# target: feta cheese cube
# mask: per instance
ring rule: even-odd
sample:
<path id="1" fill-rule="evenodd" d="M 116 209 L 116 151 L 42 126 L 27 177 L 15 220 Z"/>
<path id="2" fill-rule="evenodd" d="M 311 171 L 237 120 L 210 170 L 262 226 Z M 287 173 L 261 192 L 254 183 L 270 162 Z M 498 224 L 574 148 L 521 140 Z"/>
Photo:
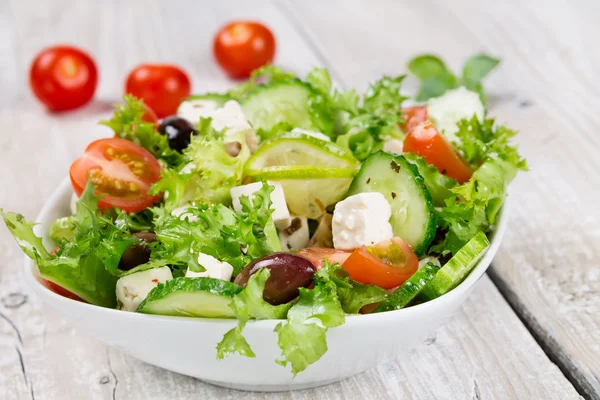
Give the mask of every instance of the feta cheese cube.
<path id="1" fill-rule="evenodd" d="M 214 101 L 208 100 L 194 100 L 192 99 L 183 101 L 179 106 L 177 110 L 177 116 L 178 116 L 187 120 L 194 125 L 198 123 L 201 117 L 205 118 L 210 117 L 212 112 L 218 109 L 218 103 Z"/>
<path id="2" fill-rule="evenodd" d="M 308 222 L 306 217 L 292 217 L 290 225 L 286 229 L 279 230 L 279 237 L 284 250 L 298 250 L 307 247 L 309 240 L 309 231 Z"/>
<path id="3" fill-rule="evenodd" d="M 398 139 L 387 139 L 383 144 L 383 151 L 394 154 L 402 154 L 403 152 L 403 141 L 402 141 Z"/>
<path id="4" fill-rule="evenodd" d="M 220 261 L 214 257 L 204 253 L 200 253 L 198 257 L 198 263 L 204 267 L 206 271 L 200 272 L 195 272 L 188 269 L 185 275 L 185 277 L 195 278 L 200 277 L 207 277 L 230 281 L 232 276 L 233 271 L 233 267 L 228 263 Z"/>
<path id="5" fill-rule="evenodd" d="M 116 293 L 119 305 L 122 310 L 131 311 L 136 311 L 143 300 L 147 297 L 148 293 L 160 283 L 173 279 L 172 273 L 168 266 L 162 267 L 134 273 L 130 275 L 123 276 L 116 282 Z"/>
<path id="6" fill-rule="evenodd" d="M 220 108 L 216 102 L 207 100 L 190 100 L 182 102 L 178 109 L 177 115 L 195 124 L 202 118 L 212 118 L 211 126 L 218 131 L 224 131 L 225 141 L 226 144 L 237 140 L 240 133 L 242 134 L 249 149 L 253 152 L 258 148 L 259 141 L 252 127 L 245 116 L 239 103 L 233 99 L 228 101 Z"/>
<path id="7" fill-rule="evenodd" d="M 485 108 L 480 99 L 478 94 L 469 90 L 464 87 L 460 87 L 449 91 L 439 97 L 430 99 L 427 106 L 428 115 L 436 127 L 451 143 L 459 140 L 455 133 L 458 131 L 457 123 L 462 119 L 471 119 L 475 114 L 481 122 L 485 114 Z"/>
<path id="8" fill-rule="evenodd" d="M 391 206 L 381 193 L 370 192 L 368 193 L 362 193 L 351 196 L 340 202 L 335 206 L 332 223 L 333 244 L 336 249 L 353 249 L 365 245 L 372 245 L 393 237 L 393 232 L 389 220 L 391 216 Z"/>
<path id="9" fill-rule="evenodd" d="M 279 229 L 286 229 L 290 224 L 290 215 L 285 198 L 283 189 L 280 183 L 276 182 L 266 182 L 270 185 L 275 187 L 270 196 L 272 203 L 272 209 L 274 210 L 272 217 L 275 224 Z M 249 196 L 251 202 L 253 197 L 252 194 L 261 189 L 263 183 L 259 182 L 249 184 L 236 187 L 230 189 L 230 193 L 232 198 L 232 204 L 235 211 L 240 212 L 242 211 L 240 200 L 241 195 Z"/>
<path id="10" fill-rule="evenodd" d="M 320 132 L 313 131 L 307 130 L 300 128 L 294 128 L 291 132 L 299 133 L 303 134 L 322 140 L 330 142 L 331 140 L 328 136 Z"/>

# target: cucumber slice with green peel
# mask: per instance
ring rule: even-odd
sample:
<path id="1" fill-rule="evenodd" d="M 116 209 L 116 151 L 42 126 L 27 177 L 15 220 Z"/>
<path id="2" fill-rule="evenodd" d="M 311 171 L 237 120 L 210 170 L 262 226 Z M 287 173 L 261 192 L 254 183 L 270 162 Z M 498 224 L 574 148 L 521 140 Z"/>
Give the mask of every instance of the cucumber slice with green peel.
<path id="1" fill-rule="evenodd" d="M 218 279 L 204 277 L 198 278 L 190 278 L 180 277 L 159 285 L 151 291 L 138 308 L 138 312 L 149 314 L 191 317 L 220 318 L 232 318 L 236 316 L 230 306 L 233 297 L 244 288 L 236 284 Z"/>
<path id="2" fill-rule="evenodd" d="M 325 113 L 318 113 L 313 110 L 318 95 L 308 84 L 296 79 L 285 82 L 278 82 L 261 86 L 246 95 L 240 102 L 245 115 L 255 129 L 263 139 L 277 133 L 272 131 L 278 126 L 286 126 L 290 129 L 297 128 L 319 131 L 329 135 L 333 128 L 333 118 Z"/>
<path id="3" fill-rule="evenodd" d="M 432 198 L 415 166 L 410 163 L 402 156 L 380 151 L 371 155 L 364 161 L 360 170 L 354 179 L 348 192 L 348 196 L 368 192 L 378 192 L 384 195 L 391 207 L 392 213 L 390 220 L 394 235 L 399 237 L 409 244 L 418 256 L 424 254 L 435 236 L 437 226 Z"/>
<path id="4" fill-rule="evenodd" d="M 192 100 L 203 100 L 212 101 L 217 103 L 218 107 L 222 107 L 227 101 L 232 100 L 232 98 L 226 94 L 216 93 L 207 93 L 203 94 L 195 94 L 190 96 L 183 101 Z"/>
<path id="5" fill-rule="evenodd" d="M 465 245 L 441 268 L 433 279 L 428 283 L 420 294 L 420 297 L 429 300 L 436 298 L 448 292 L 460 284 L 483 256 L 490 245 L 490 243 L 484 232 L 479 232 Z"/>
<path id="6" fill-rule="evenodd" d="M 376 312 L 381 312 L 402 309 L 412 301 L 435 276 L 440 269 L 440 268 L 432 263 L 427 263 L 414 274 L 396 290 L 373 311 Z"/>

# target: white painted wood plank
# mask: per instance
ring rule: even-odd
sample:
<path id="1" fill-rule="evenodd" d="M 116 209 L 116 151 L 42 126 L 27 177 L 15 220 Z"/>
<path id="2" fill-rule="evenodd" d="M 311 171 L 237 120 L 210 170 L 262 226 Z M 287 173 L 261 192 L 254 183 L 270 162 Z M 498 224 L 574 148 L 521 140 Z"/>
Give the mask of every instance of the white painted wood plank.
<path id="1" fill-rule="evenodd" d="M 230 85 L 211 60 L 210 39 L 220 24 L 234 18 L 257 18 L 269 24 L 279 40 L 278 62 L 303 74 L 321 61 L 287 17 L 287 11 L 268 2 L 207 3 L 175 1 L 97 2 L 42 2 L 14 1 L 0 3 L 0 38 L 6 46 L 0 46 L 0 75 L 3 91 L 0 101 L 0 125 L 4 130 L 0 143 L 4 156 L 0 158 L 0 207 L 19 211 L 33 219 L 56 185 L 66 176 L 71 160 L 81 153 L 89 141 L 109 133 L 94 123 L 109 113 L 107 105 L 119 99 L 126 71 L 141 61 L 173 61 L 183 66 L 192 75 L 195 91 L 220 90 Z M 436 340 L 413 351 L 408 357 L 338 384 L 314 390 L 277 395 L 248 394 L 249 398 L 285 398 L 306 399 L 329 398 L 469 398 L 478 395 L 482 398 L 577 398 L 577 394 L 553 364 L 548 360 L 485 277 L 469 301 L 451 322 L 437 333 Z M 22 255 L 2 225 L 0 234 L 0 398 L 91 398 L 234 398 L 239 394 L 156 368 L 132 359 L 73 329 L 42 305 L 25 286 L 21 271 Z M 84 109 L 68 114 L 50 115 L 43 111 L 29 93 L 25 73 L 32 57 L 44 46 L 61 42 L 72 42 L 90 51 L 98 61 L 101 79 L 96 102 Z M 351 69 L 345 69 L 344 59 L 332 59 L 332 64 L 345 82 L 362 84 L 386 71 L 370 61 L 376 39 L 349 41 L 336 30 L 339 53 L 348 52 Z M 322 26 L 325 32 L 331 32 L 331 22 L 312 16 L 312 26 Z M 425 18 L 426 6 L 413 10 L 413 18 Z M 336 22 L 344 18 L 338 3 L 326 3 L 323 7 L 338 7 Z M 356 2 L 352 9 L 356 19 L 362 15 Z M 23 294 L 28 300 L 17 307 Z M 377 19 L 370 19 L 365 23 L 377 25 Z M 366 19 L 370 14 L 362 8 L 362 14 Z"/>
<path id="2" fill-rule="evenodd" d="M 509 229 L 504 243 L 494 263 L 493 277 L 538 338 L 581 390 L 591 397 L 600 398 L 600 229 L 600 211 L 597 206 L 600 184 L 597 173 L 600 163 L 597 156 L 600 146 L 598 105 L 600 53 L 591 51 L 599 34 L 597 20 L 600 3 L 590 1 L 478 2 L 465 1 L 436 4 L 380 1 L 366 14 L 359 2 L 325 2 L 319 9 L 307 8 L 292 2 L 286 6 L 308 29 L 308 35 L 319 42 L 319 47 L 345 82 L 352 86 L 363 86 L 380 73 L 397 73 L 403 71 L 407 60 L 417 52 L 440 53 L 456 71 L 466 57 L 483 50 L 503 58 L 503 63 L 488 81 L 492 113 L 522 132 L 517 139 L 531 166 L 531 172 L 518 178 L 512 188 L 512 206 Z M 344 32 L 345 40 L 360 47 L 361 58 L 347 47 L 340 47 L 337 36 L 330 34 L 326 19 L 336 10 L 337 32 Z M 366 25 L 370 29 L 354 29 Z"/>

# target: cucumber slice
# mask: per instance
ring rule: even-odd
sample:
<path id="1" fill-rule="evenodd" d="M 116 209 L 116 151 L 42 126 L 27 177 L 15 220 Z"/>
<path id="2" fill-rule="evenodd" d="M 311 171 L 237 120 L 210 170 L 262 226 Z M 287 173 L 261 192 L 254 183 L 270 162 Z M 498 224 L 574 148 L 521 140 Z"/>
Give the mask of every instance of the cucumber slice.
<path id="1" fill-rule="evenodd" d="M 439 271 L 436 275 L 425 287 L 419 296 L 429 300 L 436 298 L 446 293 L 460 284 L 485 253 L 490 243 L 484 232 L 479 232 L 452 257 Z"/>
<path id="2" fill-rule="evenodd" d="M 374 310 L 374 312 L 381 312 L 402 309 L 413 300 L 434 277 L 440 268 L 432 263 L 427 263 L 415 273 Z"/>
<path id="3" fill-rule="evenodd" d="M 190 96 L 183 101 L 190 100 L 205 100 L 212 101 L 217 103 L 218 107 L 222 107 L 227 101 L 232 100 L 232 98 L 226 94 L 216 93 L 207 93 L 203 94 L 195 94 Z"/>
<path id="4" fill-rule="evenodd" d="M 275 127 L 279 125 L 289 128 L 300 128 L 322 132 L 329 135 L 333 128 L 333 122 L 330 116 L 324 113 L 310 112 L 317 94 L 310 86 L 299 80 L 295 79 L 287 82 L 278 82 L 260 86 L 241 100 L 241 105 L 245 115 L 259 134 L 264 139 L 278 133 L 273 131 Z"/>
<path id="5" fill-rule="evenodd" d="M 212 278 L 190 278 L 180 277 L 159 285 L 151 291 L 143 302 L 139 306 L 137 311 L 142 313 L 162 315 L 192 317 L 221 318 L 230 318 L 235 316 L 230 306 L 233 297 L 242 290 L 242 287 L 230 282 Z"/>
<path id="6" fill-rule="evenodd" d="M 424 185 L 422 176 L 418 173 L 417 169 L 401 155 L 394 155 L 380 151 L 371 155 L 364 161 L 360 170 L 354 179 L 348 192 L 348 196 L 366 192 L 380 192 L 391 205 L 392 213 L 390 220 L 394 235 L 400 237 L 411 246 L 417 255 L 423 255 L 434 238 L 437 226 L 434 211 L 434 205 L 430 194 Z"/>

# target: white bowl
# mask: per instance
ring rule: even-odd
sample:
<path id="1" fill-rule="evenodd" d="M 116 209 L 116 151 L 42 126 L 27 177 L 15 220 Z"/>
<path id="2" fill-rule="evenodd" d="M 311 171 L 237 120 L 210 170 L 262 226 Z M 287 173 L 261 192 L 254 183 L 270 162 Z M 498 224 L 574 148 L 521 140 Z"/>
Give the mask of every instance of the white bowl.
<path id="1" fill-rule="evenodd" d="M 216 346 L 225 332 L 236 325 L 236 320 L 204 319 L 147 315 L 99 307 L 65 298 L 46 288 L 37 280 L 37 268 L 31 260 L 26 259 L 25 270 L 27 280 L 36 293 L 67 320 L 101 340 L 145 362 L 217 385 L 237 389 L 259 391 L 278 391 L 310 388 L 338 381 L 364 371 L 396 357 L 421 343 L 461 305 L 490 264 L 499 246 L 507 222 L 507 213 L 503 211 L 489 250 L 472 272 L 457 288 L 440 298 L 402 310 L 366 315 L 348 316 L 344 325 L 330 330 L 327 335 L 328 350 L 322 358 L 294 378 L 288 368 L 283 368 L 274 361 L 280 354 L 274 329 L 279 321 L 271 320 L 250 322 L 243 332 L 257 356 L 253 359 L 234 355 L 222 360 L 216 360 Z M 57 218 L 69 214 L 69 201 L 72 193 L 70 184 L 67 180 L 58 188 L 45 205 L 38 218 L 37 234 L 43 237 L 48 247 L 53 247 L 46 234 L 51 223 Z"/>

